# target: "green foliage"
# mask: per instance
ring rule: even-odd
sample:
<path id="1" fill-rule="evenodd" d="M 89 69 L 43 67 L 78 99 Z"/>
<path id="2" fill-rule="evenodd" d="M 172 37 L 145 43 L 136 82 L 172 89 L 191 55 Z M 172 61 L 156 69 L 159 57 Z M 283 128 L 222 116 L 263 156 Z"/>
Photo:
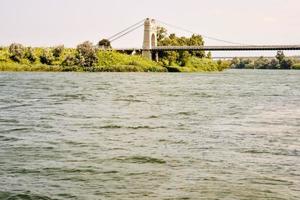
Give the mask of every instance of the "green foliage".
<path id="1" fill-rule="evenodd" d="M 142 57 L 140 56 L 133 56 L 127 55 L 112 51 L 98 51 L 97 55 L 98 57 L 98 66 L 100 67 L 96 67 L 97 72 L 98 71 L 108 71 L 106 70 L 120 72 L 128 70 L 128 71 L 132 71 L 147 72 L 147 71 L 154 72 L 161 72 L 166 71 L 166 68 L 165 68 L 161 66 L 157 63 L 150 60 Z"/>
<path id="2" fill-rule="evenodd" d="M 234 58 L 231 62 L 231 68 L 244 69 L 290 69 L 292 68 L 294 63 L 293 60 L 290 59 L 285 57 L 283 52 L 282 51 L 278 51 L 276 57 L 276 59 L 272 59 L 270 60 L 266 58 L 262 57 L 261 57 L 257 59 L 246 59 Z"/>
<path id="3" fill-rule="evenodd" d="M 215 62 L 210 59 L 205 58 L 201 59 L 195 56 L 192 56 L 188 51 L 174 52 L 170 52 L 169 57 L 166 58 L 158 63 L 143 57 L 140 55 L 129 55 L 112 51 L 107 51 L 97 50 L 90 42 L 86 42 L 81 44 L 75 49 L 60 46 L 52 48 L 26 48 L 18 44 L 13 44 L 10 49 L 6 47 L 2 47 L 0 50 L 0 71 L 79 71 L 102 72 L 163 72 L 170 71 L 187 72 L 210 71 L 215 71 L 222 70 L 227 68 L 226 63 L 222 62 Z M 184 38 L 180 38 L 177 42 L 184 44 Z M 176 36 L 171 34 L 170 38 L 174 40 Z M 169 67 L 168 64 L 171 64 L 175 67 Z M 14 60 L 11 59 L 12 56 Z"/>
<path id="4" fill-rule="evenodd" d="M 231 68 L 242 69 L 253 69 L 254 67 L 254 61 L 250 60 L 251 59 L 246 59 L 234 58 L 231 62 Z"/>
<path id="5" fill-rule="evenodd" d="M 202 58 L 192 57 L 189 62 L 189 64 L 184 68 L 188 67 L 189 68 L 188 71 L 193 71 L 191 72 L 200 71 L 218 71 L 218 63 L 211 60 L 212 59 Z"/>
<path id="6" fill-rule="evenodd" d="M 64 46 L 62 45 L 58 46 L 57 46 L 53 48 L 52 52 L 53 56 L 57 59 L 63 54 L 64 50 Z"/>
<path id="7" fill-rule="evenodd" d="M 64 66 L 73 66 L 77 65 L 78 61 L 74 55 L 67 55 L 65 59 L 62 61 L 61 65 Z"/>
<path id="8" fill-rule="evenodd" d="M 207 72 L 218 71 L 222 71 L 229 68 L 230 62 L 218 60 L 217 62 L 207 58 L 200 58 L 193 56 L 191 57 L 190 57 L 186 65 L 182 67 L 180 66 L 168 66 L 167 68 L 169 72 Z"/>
<path id="9" fill-rule="evenodd" d="M 269 67 L 269 60 L 263 57 L 261 57 L 254 62 L 255 68 L 260 69 L 268 69 Z"/>
<path id="10" fill-rule="evenodd" d="M 167 36 L 167 29 L 166 29 L 163 27 L 157 27 L 157 39 L 158 43 L 161 43 Z"/>
<path id="11" fill-rule="evenodd" d="M 212 55 L 210 51 L 209 51 L 206 56 L 206 58 L 211 59 L 212 57 Z"/>
<path id="12" fill-rule="evenodd" d="M 28 65 L 30 64 L 23 64 L 16 62 L 0 62 L 0 71 L 63 71 L 62 67 L 60 66 L 55 66 L 40 64 Z"/>
<path id="13" fill-rule="evenodd" d="M 292 60 L 287 58 L 284 58 L 280 63 L 282 69 L 291 69 L 293 65 L 294 64 Z"/>
<path id="14" fill-rule="evenodd" d="M 25 51 L 25 48 L 20 44 L 14 43 L 9 46 L 10 59 L 16 62 L 21 62 L 22 58 L 23 59 Z"/>
<path id="15" fill-rule="evenodd" d="M 300 63 L 295 63 L 292 67 L 292 69 L 295 69 L 300 70 Z"/>
<path id="16" fill-rule="evenodd" d="M 108 49 L 112 48 L 110 41 L 107 39 L 103 39 L 98 42 L 98 47 L 102 49 Z"/>
<path id="17" fill-rule="evenodd" d="M 79 65 L 84 67 L 87 68 L 91 67 L 96 65 L 98 61 L 98 59 L 97 55 L 96 50 L 92 43 L 88 41 L 87 41 L 83 43 L 78 45 L 77 48 L 77 53 L 76 58 L 77 58 L 79 62 L 78 63 Z"/>
<path id="18" fill-rule="evenodd" d="M 282 62 L 284 60 L 285 56 L 283 52 L 284 51 L 277 51 L 276 59 L 280 62 Z"/>
<path id="19" fill-rule="evenodd" d="M 38 59 L 34 52 L 33 48 L 29 47 L 27 49 L 26 47 L 25 55 L 24 57 L 31 63 L 35 63 L 37 60 Z"/>
<path id="20" fill-rule="evenodd" d="M 0 62 L 7 62 L 8 61 L 10 56 L 9 51 L 7 48 L 1 47 L 0 54 Z"/>
<path id="21" fill-rule="evenodd" d="M 167 35 L 167 30 L 159 26 L 158 31 L 158 46 L 203 46 L 204 42 L 202 36 L 198 35 L 193 35 L 189 38 L 183 37 L 178 37 L 174 34 Z M 186 65 L 187 60 L 192 56 L 196 57 L 201 58 L 205 57 L 205 52 L 203 51 L 181 51 L 177 52 L 173 51 L 166 51 L 164 52 L 159 52 L 159 60 L 164 66 L 177 65 L 182 66 Z"/>
<path id="22" fill-rule="evenodd" d="M 42 52 L 42 54 L 40 56 L 40 61 L 42 64 L 51 65 L 52 65 L 52 64 L 55 59 L 52 53 L 53 52 L 48 49 L 44 49 Z"/>

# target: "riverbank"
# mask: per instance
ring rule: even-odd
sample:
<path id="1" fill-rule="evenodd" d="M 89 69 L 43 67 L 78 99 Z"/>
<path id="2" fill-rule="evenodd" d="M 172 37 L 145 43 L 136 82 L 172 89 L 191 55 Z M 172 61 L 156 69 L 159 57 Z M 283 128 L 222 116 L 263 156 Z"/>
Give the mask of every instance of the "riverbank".
<path id="1" fill-rule="evenodd" d="M 82 72 L 196 72 L 221 71 L 229 67 L 229 62 L 217 62 L 207 58 L 189 57 L 183 66 L 176 65 L 168 66 L 162 62 L 155 62 L 139 55 L 129 55 L 120 53 L 113 51 L 104 51 L 94 48 L 88 43 L 83 43 L 82 45 L 77 47 L 77 49 L 67 48 L 60 46 L 52 48 L 38 48 L 24 47 L 19 44 L 13 44 L 9 47 L 4 47 L 0 48 L 0 71 L 44 71 L 63 72 L 67 71 Z"/>

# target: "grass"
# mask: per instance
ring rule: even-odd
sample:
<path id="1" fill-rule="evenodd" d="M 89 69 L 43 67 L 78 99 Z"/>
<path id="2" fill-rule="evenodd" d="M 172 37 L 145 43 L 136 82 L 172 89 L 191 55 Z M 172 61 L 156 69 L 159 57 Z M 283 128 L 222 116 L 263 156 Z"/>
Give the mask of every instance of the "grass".
<path id="1" fill-rule="evenodd" d="M 223 70 L 228 68 L 230 63 L 229 62 L 219 61 L 217 62 L 207 58 L 203 58 L 191 57 L 188 61 L 185 66 L 181 67 L 182 66 L 173 66 L 167 67 L 168 71 L 173 72 L 208 72 L 223 71 Z"/>
<path id="2" fill-rule="evenodd" d="M 295 63 L 292 68 L 293 69 L 295 69 L 300 70 L 300 63 Z"/>

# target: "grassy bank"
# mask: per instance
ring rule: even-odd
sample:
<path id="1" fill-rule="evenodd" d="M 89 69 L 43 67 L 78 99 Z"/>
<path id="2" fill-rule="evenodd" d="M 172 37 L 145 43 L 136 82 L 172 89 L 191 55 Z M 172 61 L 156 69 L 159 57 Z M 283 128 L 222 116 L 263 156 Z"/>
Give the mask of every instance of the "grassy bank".
<path id="1" fill-rule="evenodd" d="M 295 69 L 300 70 L 300 63 L 295 63 L 292 67 L 292 69 Z"/>
<path id="2" fill-rule="evenodd" d="M 62 46 L 51 48 L 27 48 L 17 44 L 0 48 L 0 71 L 45 71 L 62 72 L 66 71 L 85 72 L 83 71 L 92 72 L 196 72 L 221 71 L 229 67 L 229 63 L 212 61 L 211 59 L 205 58 L 190 57 L 187 61 L 184 66 L 176 66 L 170 67 L 145 58 L 140 55 L 129 55 L 111 51 L 102 51 L 94 48 L 88 44 L 84 44 L 76 49 L 69 48 L 65 48 Z"/>

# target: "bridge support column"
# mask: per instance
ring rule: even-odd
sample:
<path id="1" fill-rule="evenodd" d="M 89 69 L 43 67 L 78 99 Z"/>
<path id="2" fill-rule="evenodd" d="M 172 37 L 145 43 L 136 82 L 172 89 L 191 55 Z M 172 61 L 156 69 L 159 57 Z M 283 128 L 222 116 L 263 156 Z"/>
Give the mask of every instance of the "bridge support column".
<path id="1" fill-rule="evenodd" d="M 153 55 L 152 54 L 151 49 L 157 46 L 157 28 L 156 23 L 154 19 L 147 18 L 144 23 L 144 34 L 143 49 L 144 49 L 142 53 L 143 56 L 149 59 L 153 59 Z M 158 60 L 156 58 L 156 56 L 154 60 Z"/>

